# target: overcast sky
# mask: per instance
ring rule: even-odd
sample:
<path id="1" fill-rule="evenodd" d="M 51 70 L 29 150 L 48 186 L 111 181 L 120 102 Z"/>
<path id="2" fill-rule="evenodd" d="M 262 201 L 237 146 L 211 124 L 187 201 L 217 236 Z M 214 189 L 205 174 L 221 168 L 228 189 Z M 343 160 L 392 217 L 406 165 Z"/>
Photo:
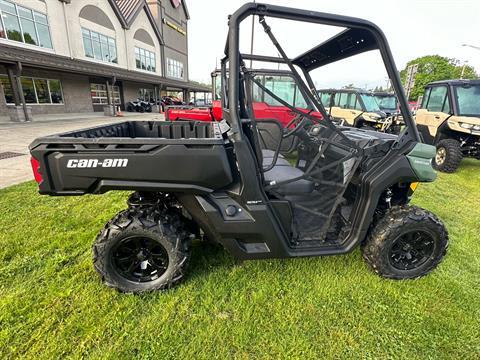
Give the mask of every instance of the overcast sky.
<path id="1" fill-rule="evenodd" d="M 380 26 L 386 35 L 393 53 L 397 67 L 400 71 L 409 60 L 420 56 L 436 54 L 449 57 L 454 57 L 475 67 L 480 74 L 480 50 L 461 46 L 466 43 L 480 47 L 480 0 L 360 0 L 336 0 L 332 1 L 316 0 L 270 0 L 265 2 L 273 4 L 358 17 L 370 20 Z M 187 0 L 191 19 L 189 23 L 189 79 L 210 83 L 210 73 L 215 67 L 215 61 L 222 57 L 227 33 L 227 16 L 248 1 L 238 0 L 219 1 L 209 0 Z M 372 88 L 377 85 L 386 85 L 386 73 L 378 52 L 371 52 L 315 70 L 312 74 L 318 88 L 329 87 L 338 87 L 352 83 L 356 86 Z M 294 57 L 320 43 L 342 29 L 272 19 L 268 21 L 274 33 L 290 57 Z M 255 44 L 254 53 L 277 56 L 277 54 L 256 20 Z M 243 22 L 241 35 L 242 51 L 250 52 L 251 19 Z M 254 67 L 267 67 L 267 64 L 255 64 Z"/>

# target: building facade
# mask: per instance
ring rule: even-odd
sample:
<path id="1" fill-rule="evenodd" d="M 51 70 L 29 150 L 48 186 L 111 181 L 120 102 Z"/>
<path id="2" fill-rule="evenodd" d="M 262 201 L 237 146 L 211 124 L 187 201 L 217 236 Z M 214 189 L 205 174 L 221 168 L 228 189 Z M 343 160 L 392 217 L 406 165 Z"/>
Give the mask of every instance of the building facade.
<path id="1" fill-rule="evenodd" d="M 189 16 L 185 0 L 0 0 L 0 116 L 13 118 L 20 114 L 34 119 L 36 114 L 75 113 L 101 111 L 109 104 L 124 108 L 126 103 L 139 98 L 154 102 L 169 91 L 182 92 L 186 101 L 190 91 L 209 91 L 188 81 L 188 24 Z"/>

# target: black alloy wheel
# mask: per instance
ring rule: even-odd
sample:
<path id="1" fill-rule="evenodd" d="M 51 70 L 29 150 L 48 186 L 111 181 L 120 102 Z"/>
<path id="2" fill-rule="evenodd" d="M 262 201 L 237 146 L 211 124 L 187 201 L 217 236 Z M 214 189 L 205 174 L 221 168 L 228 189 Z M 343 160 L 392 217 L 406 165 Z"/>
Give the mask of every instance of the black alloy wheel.
<path id="1" fill-rule="evenodd" d="M 400 270 L 411 270 L 421 266 L 433 256 L 435 245 L 435 240 L 433 236 L 427 232 L 423 231 L 411 231 L 397 237 L 392 244 L 389 256 L 390 264 L 394 267 Z"/>
<path id="2" fill-rule="evenodd" d="M 132 236 L 125 239 L 117 244 L 112 253 L 112 260 L 114 268 L 121 276 L 129 280 L 139 282 L 146 282 L 154 280 L 163 275 L 167 271 L 169 261 L 167 252 L 161 244 L 152 239 L 142 237 Z"/>

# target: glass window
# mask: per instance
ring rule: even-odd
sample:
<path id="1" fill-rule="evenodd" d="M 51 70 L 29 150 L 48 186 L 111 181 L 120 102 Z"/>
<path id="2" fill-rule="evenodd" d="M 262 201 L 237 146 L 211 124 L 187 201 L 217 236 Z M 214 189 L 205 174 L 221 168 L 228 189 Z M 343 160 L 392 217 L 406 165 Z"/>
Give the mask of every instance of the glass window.
<path id="1" fill-rule="evenodd" d="M 330 106 L 330 102 L 331 96 L 332 94 L 328 92 L 321 92 L 320 94 L 320 98 L 321 102 L 325 108 L 328 108 Z"/>
<path id="2" fill-rule="evenodd" d="M 355 103 L 353 108 L 356 110 L 361 111 L 362 111 L 362 108 L 360 100 L 358 96 L 359 95 L 355 95 Z"/>
<path id="3" fill-rule="evenodd" d="M 98 60 L 102 60 L 101 44 L 99 41 L 93 40 L 92 43 L 93 44 L 94 58 Z"/>
<path id="4" fill-rule="evenodd" d="M 18 14 L 21 17 L 28 19 L 33 20 L 33 15 L 32 10 L 19 6 L 17 6 Z"/>
<path id="5" fill-rule="evenodd" d="M 112 38 L 108 38 L 108 42 L 110 57 L 111 62 L 116 63 L 118 63 L 116 47 L 115 40 Z"/>
<path id="6" fill-rule="evenodd" d="M 459 86 L 455 87 L 455 91 L 458 105 L 458 111 L 460 116 L 480 116 L 480 85 L 474 85 L 472 86 L 464 86 L 466 87 Z"/>
<path id="7" fill-rule="evenodd" d="M 40 24 L 48 25 L 48 21 L 46 15 L 43 14 L 38 12 L 34 11 L 35 21 Z"/>
<path id="8" fill-rule="evenodd" d="M 46 79 L 34 79 L 34 82 L 38 103 L 42 104 L 51 102 L 49 92 L 47 81 Z"/>
<path id="9" fill-rule="evenodd" d="M 115 39 L 88 29 L 82 28 L 82 36 L 84 47 L 84 52 L 86 57 L 93 58 L 100 61 L 107 62 L 118 63 L 117 52 L 116 47 L 116 43 Z"/>
<path id="10" fill-rule="evenodd" d="M 426 109 L 426 107 L 429 97 L 431 90 L 431 88 L 427 88 L 423 97 L 421 107 L 422 109 Z"/>
<path id="11" fill-rule="evenodd" d="M 90 38 L 91 37 L 86 37 L 84 34 L 83 39 L 84 46 L 85 56 L 90 58 L 94 58 L 94 54 L 93 49 L 92 42 Z"/>
<path id="12" fill-rule="evenodd" d="M 336 98 L 335 105 L 344 109 L 348 108 L 348 94 L 346 93 L 338 93 L 339 96 L 338 103 Z"/>
<path id="13" fill-rule="evenodd" d="M 262 82 L 265 87 L 281 99 L 290 105 L 303 109 L 308 108 L 307 101 L 292 78 L 288 76 L 256 76 L 256 80 Z M 284 106 L 284 105 L 264 91 L 257 85 L 253 83 L 253 101 L 258 102 L 264 102 L 271 106 Z"/>
<path id="14" fill-rule="evenodd" d="M 335 93 L 334 100 L 334 106 L 337 107 L 339 106 L 341 97 L 342 94 L 340 93 Z"/>
<path id="15" fill-rule="evenodd" d="M 36 78 L 21 77 L 21 82 L 26 104 L 49 104 L 51 103 L 58 104 L 63 104 L 63 97 L 61 88 L 61 84 L 59 80 L 52 80 Z M 0 83 L 4 89 L 6 103 L 14 103 L 13 91 L 8 78 L 6 75 L 0 75 Z"/>
<path id="16" fill-rule="evenodd" d="M 357 97 L 357 95 L 353 93 L 349 93 L 347 97 L 347 108 L 350 109 L 356 109 Z"/>
<path id="17" fill-rule="evenodd" d="M 60 81 L 58 80 L 49 80 L 49 87 L 51 99 L 51 102 L 55 104 L 60 104 L 64 102 L 63 99 L 63 95 Z"/>
<path id="18" fill-rule="evenodd" d="M 8 1 L 2 0 L 0 0 L 0 10 L 7 12 L 9 12 L 13 14 L 17 14 L 16 13 L 15 5 L 12 3 Z"/>
<path id="19" fill-rule="evenodd" d="M 22 77 L 21 80 L 22 87 L 23 89 L 23 93 L 25 100 L 26 103 L 37 103 L 37 99 L 36 97 L 35 90 L 32 78 L 26 78 Z"/>
<path id="20" fill-rule="evenodd" d="M 136 64 L 136 68 L 140 69 L 141 67 L 140 50 L 139 48 L 135 48 L 135 54 Z"/>
<path id="21" fill-rule="evenodd" d="M 3 75 L 0 75 L 0 84 L 3 88 L 4 95 L 5 97 L 5 101 L 7 104 L 14 103 L 14 99 L 13 90 L 11 86 L 10 82 L 7 76 Z"/>
<path id="22" fill-rule="evenodd" d="M 90 84 L 92 101 L 93 104 L 96 105 L 108 104 L 108 96 L 106 84 L 94 84 Z M 111 86 L 111 96 L 113 96 L 113 102 L 117 105 L 121 104 L 120 94 L 120 90 L 118 86 Z"/>
<path id="23" fill-rule="evenodd" d="M 397 101 L 396 97 L 392 95 L 393 96 L 375 96 L 380 108 L 383 110 L 383 109 L 388 110 L 396 110 L 397 108 Z"/>
<path id="24" fill-rule="evenodd" d="M 273 93 L 281 99 L 287 103 L 293 105 L 294 99 L 295 85 L 291 79 L 287 77 L 275 76 L 266 76 L 264 86 Z M 269 95 L 270 94 L 264 93 L 264 102 L 272 106 L 283 106 L 280 102 Z"/>
<path id="25" fill-rule="evenodd" d="M 47 16 L 44 14 L 33 11 L 31 9 L 16 5 L 10 1 L 0 0 L 0 37 L 7 38 L 7 39 L 48 48 L 53 48 L 50 33 Z"/>
<path id="26" fill-rule="evenodd" d="M 175 78 L 183 79 L 184 75 L 184 64 L 179 61 L 172 59 L 167 59 L 167 76 Z"/>
<path id="27" fill-rule="evenodd" d="M 438 86 L 431 88 L 429 99 L 427 105 L 427 109 L 428 111 L 437 112 L 441 112 L 444 106 L 444 102 L 445 102 L 447 93 L 447 89 L 446 86 Z"/>
<path id="28" fill-rule="evenodd" d="M 23 42 L 23 38 L 22 38 L 20 26 L 18 17 L 15 16 L 7 13 L 3 13 L 2 16 L 6 30 L 7 37 L 9 40 L 20 41 L 18 42 Z"/>
<path id="29" fill-rule="evenodd" d="M 372 94 L 360 94 L 360 96 L 363 101 L 365 107 L 365 111 L 370 112 L 376 112 L 380 111 L 379 105 L 378 104 L 375 98 Z"/>
<path id="30" fill-rule="evenodd" d="M 153 89 L 150 89 L 142 88 L 140 89 L 139 90 L 139 94 L 138 98 L 142 100 L 147 101 L 152 103 L 155 102 L 155 94 Z"/>
<path id="31" fill-rule="evenodd" d="M 149 71 L 152 72 L 156 72 L 156 60 L 155 53 L 152 52 L 141 48 L 135 47 L 135 54 L 136 68 Z"/>
<path id="32" fill-rule="evenodd" d="M 36 34 L 35 26 L 34 21 L 21 18 L 21 24 L 23 32 L 23 35 L 25 43 L 26 43 L 34 45 L 38 45 L 37 35 Z"/>
<path id="33" fill-rule="evenodd" d="M 6 36 L 5 31 L 3 25 L 2 17 L 0 15 L 0 38 L 5 38 Z"/>

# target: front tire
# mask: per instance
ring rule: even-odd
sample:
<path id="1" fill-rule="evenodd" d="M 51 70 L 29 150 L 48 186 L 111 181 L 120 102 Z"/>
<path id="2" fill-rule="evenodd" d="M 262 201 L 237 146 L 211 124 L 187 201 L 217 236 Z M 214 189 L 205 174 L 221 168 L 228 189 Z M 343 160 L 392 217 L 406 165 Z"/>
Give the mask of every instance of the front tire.
<path id="1" fill-rule="evenodd" d="M 446 139 L 439 141 L 436 147 L 436 155 L 433 161 L 433 166 L 436 170 L 448 173 L 454 173 L 458 168 L 461 162 L 463 155 L 461 151 L 461 147 L 460 143 L 456 140 L 452 139 Z"/>
<path id="2" fill-rule="evenodd" d="M 121 212 L 105 225 L 104 229 L 99 233 L 93 247 L 93 258 L 94 266 L 106 285 L 128 293 L 139 293 L 158 290 L 162 290 L 173 287 L 183 280 L 190 255 L 190 240 L 181 220 L 178 214 L 152 206 L 143 206 L 141 207 L 133 207 Z"/>
<path id="3" fill-rule="evenodd" d="M 362 248 L 363 256 L 365 260 L 376 273 L 383 277 L 397 280 L 418 278 L 427 274 L 435 268 L 442 260 L 448 248 L 448 233 L 443 223 L 435 215 L 428 211 L 414 206 L 397 206 L 389 209 L 371 230 Z"/>

